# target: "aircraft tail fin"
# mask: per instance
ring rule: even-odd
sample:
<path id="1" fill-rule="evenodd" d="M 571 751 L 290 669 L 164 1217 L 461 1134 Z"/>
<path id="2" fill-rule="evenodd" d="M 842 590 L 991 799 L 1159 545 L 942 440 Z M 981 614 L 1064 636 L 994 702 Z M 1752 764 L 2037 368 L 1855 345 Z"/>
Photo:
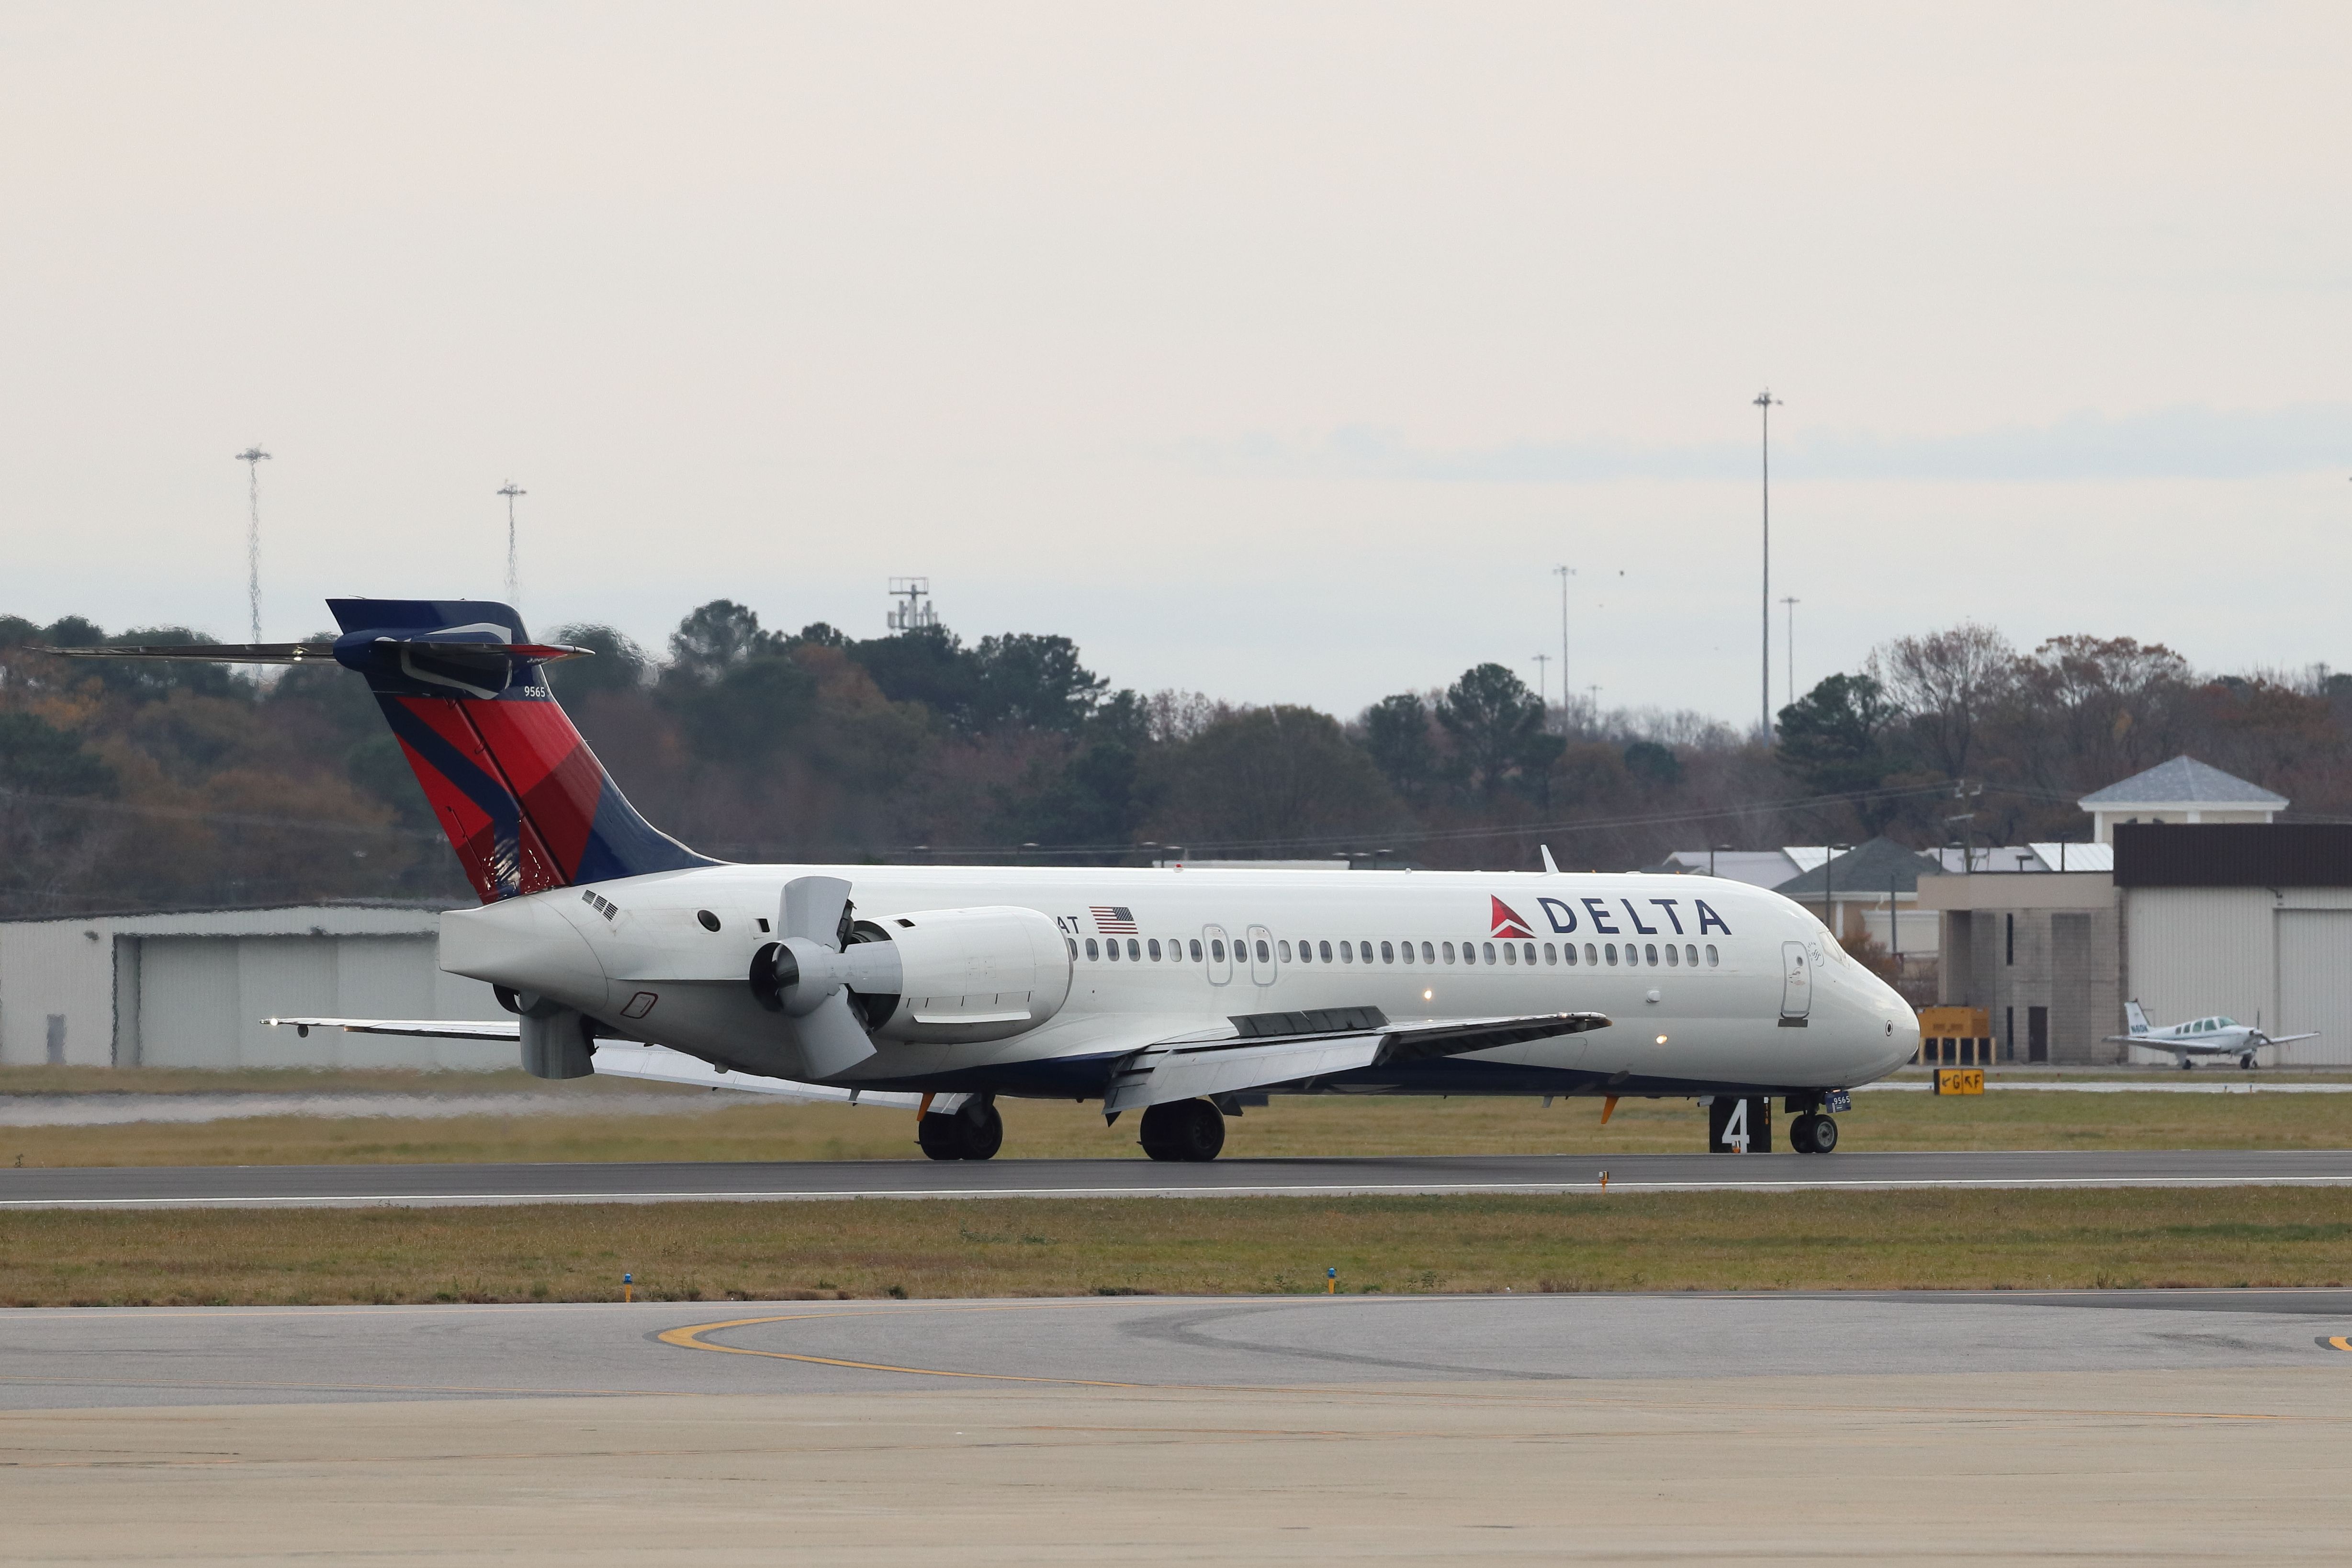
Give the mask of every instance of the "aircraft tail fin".
<path id="1" fill-rule="evenodd" d="M 2135 999 L 2126 1003 L 2126 1008 L 2130 1035 L 2144 1035 L 2149 1032 L 2148 1021 L 2140 1005 Z"/>
<path id="2" fill-rule="evenodd" d="M 364 675 L 437 819 L 483 902 L 588 881 L 717 864 L 656 830 L 627 802 L 546 686 L 543 665 L 575 651 L 531 643 L 516 611 L 493 601 L 329 600 L 341 634 L 333 646 L 334 660 Z"/>

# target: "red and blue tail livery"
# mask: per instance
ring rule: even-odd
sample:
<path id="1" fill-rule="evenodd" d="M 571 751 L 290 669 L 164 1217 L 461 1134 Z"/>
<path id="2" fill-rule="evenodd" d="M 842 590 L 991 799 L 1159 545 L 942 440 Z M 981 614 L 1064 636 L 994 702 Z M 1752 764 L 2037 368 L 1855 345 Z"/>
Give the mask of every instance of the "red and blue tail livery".
<path id="1" fill-rule="evenodd" d="M 532 643 L 513 608 L 494 602 L 341 599 L 328 602 L 341 631 L 332 648 L 335 661 L 364 676 L 477 893 L 485 903 L 572 884 L 717 864 L 652 827 L 625 799 L 557 702 L 545 681 L 544 662 L 571 651 Z"/>

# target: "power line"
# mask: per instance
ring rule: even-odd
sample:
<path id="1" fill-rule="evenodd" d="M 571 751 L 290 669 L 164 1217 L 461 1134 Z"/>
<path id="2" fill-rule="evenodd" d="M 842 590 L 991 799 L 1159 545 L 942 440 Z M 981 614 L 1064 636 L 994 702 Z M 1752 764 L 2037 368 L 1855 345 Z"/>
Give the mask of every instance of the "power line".
<path id="1" fill-rule="evenodd" d="M 260 547 L 257 481 L 258 461 L 270 459 L 271 455 L 256 445 L 235 456 L 236 460 L 247 461 L 249 468 L 249 520 L 247 547 L 249 626 L 249 641 L 257 645 L 262 640 L 261 594 L 259 580 Z"/>

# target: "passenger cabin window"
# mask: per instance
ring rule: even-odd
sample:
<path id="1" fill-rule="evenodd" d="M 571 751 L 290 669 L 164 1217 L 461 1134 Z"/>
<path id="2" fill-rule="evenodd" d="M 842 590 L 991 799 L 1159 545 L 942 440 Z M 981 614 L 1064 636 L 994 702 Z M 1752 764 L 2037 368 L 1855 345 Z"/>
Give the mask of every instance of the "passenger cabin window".
<path id="1" fill-rule="evenodd" d="M 1351 943 L 1344 940 L 1339 943 L 1339 950 L 1340 961 L 1343 964 L 1353 963 L 1353 954 Z"/>
<path id="2" fill-rule="evenodd" d="M 1669 967 L 1678 966 L 1679 953 L 1675 944 L 1669 943 L 1664 947 L 1664 952 L 1666 963 Z"/>
<path id="3" fill-rule="evenodd" d="M 1263 939 L 1255 939 L 1255 948 L 1256 959 L 1261 963 L 1270 962 L 1271 955 L 1268 942 Z"/>
<path id="4" fill-rule="evenodd" d="M 1699 962 L 1698 952 L 1696 947 L 1691 944 L 1685 944 L 1684 948 L 1685 960 L 1686 966 L 1696 967 Z"/>
<path id="5" fill-rule="evenodd" d="M 1098 958 L 1097 942 L 1094 938 L 1088 938 L 1085 943 L 1087 958 L 1090 961 L 1095 961 Z"/>
<path id="6" fill-rule="evenodd" d="M 1066 942 L 1068 948 L 1070 957 L 1074 962 L 1077 959 L 1079 952 L 1077 943 L 1075 939 L 1066 938 Z"/>
<path id="7" fill-rule="evenodd" d="M 1706 944 L 1705 949 L 1706 963 L 1710 967 L 1718 966 L 1718 950 L 1715 944 Z"/>
<path id="8" fill-rule="evenodd" d="M 1659 961 L 1658 947 L 1654 944 L 1644 944 L 1644 958 L 1646 963 L 1654 966 Z"/>
<path id="9" fill-rule="evenodd" d="M 1443 944 L 1443 957 L 1445 963 L 1452 964 L 1456 961 L 1454 946 L 1452 942 L 1448 942 Z"/>
<path id="10" fill-rule="evenodd" d="M 1333 955 L 1330 942 L 1323 941 L 1318 943 L 1318 955 L 1320 961 L 1328 963 L 1332 961 Z"/>
<path id="11" fill-rule="evenodd" d="M 1588 942 L 1583 947 L 1584 961 L 1587 965 L 1597 965 L 1601 961 L 1595 945 Z"/>
<path id="12" fill-rule="evenodd" d="M 1191 939 L 1189 945 L 1190 957 L 1192 962 L 1197 963 L 1202 962 L 1203 955 L 1202 944 L 1199 939 Z"/>
<path id="13" fill-rule="evenodd" d="M 1105 954 L 1107 961 L 1116 963 L 1121 954 L 1118 939 L 1110 939 L 1105 942 Z"/>
<path id="14" fill-rule="evenodd" d="M 1508 964 L 1516 965 L 1519 960 L 1516 944 L 1509 942 L 1504 942 L 1502 950 L 1505 961 Z"/>
<path id="15" fill-rule="evenodd" d="M 1486 942 L 1483 947 L 1483 959 L 1489 966 L 1496 963 L 1496 951 L 1493 942 Z"/>
<path id="16" fill-rule="evenodd" d="M 1423 963 L 1434 963 L 1436 959 L 1434 951 L 1431 943 L 1425 942 L 1420 944 L 1422 956 Z"/>
<path id="17" fill-rule="evenodd" d="M 1280 961 L 1286 963 L 1292 962 L 1292 947 L 1290 942 L 1286 940 L 1281 940 L 1277 944 Z"/>
<path id="18" fill-rule="evenodd" d="M 1611 966 L 1615 966 L 1619 962 L 1617 946 L 1613 942 L 1603 945 L 1606 963 Z"/>
<path id="19" fill-rule="evenodd" d="M 1152 962 L 1160 962 L 1162 955 L 1160 942 L 1157 939 L 1151 939 L 1149 942 L 1148 947 L 1149 956 Z"/>
<path id="20" fill-rule="evenodd" d="M 1211 939 L 1210 951 L 1213 961 L 1222 963 L 1225 961 L 1224 942 L 1220 939 Z"/>
<path id="21" fill-rule="evenodd" d="M 1128 956 L 1130 961 L 1139 962 L 1141 958 L 1141 952 L 1139 939 L 1129 938 L 1126 943 Z"/>
<path id="22" fill-rule="evenodd" d="M 1557 949 L 1553 943 L 1546 942 L 1543 946 L 1544 962 L 1549 965 L 1557 965 Z"/>
<path id="23" fill-rule="evenodd" d="M 1565 962 L 1570 966 L 1576 966 L 1579 963 L 1579 955 L 1577 944 L 1566 943 L 1561 945 Z"/>
<path id="24" fill-rule="evenodd" d="M 1466 965 L 1475 965 L 1477 961 L 1475 944 L 1465 942 L 1461 947 L 1462 962 Z"/>
<path id="25" fill-rule="evenodd" d="M 1532 942 L 1522 944 L 1522 951 L 1525 963 L 1532 966 L 1536 962 L 1536 946 Z"/>
<path id="26" fill-rule="evenodd" d="M 1402 960 L 1405 963 L 1410 964 L 1414 963 L 1414 944 L 1409 940 L 1399 944 Z"/>
<path id="27" fill-rule="evenodd" d="M 1391 942 L 1383 942 L 1380 944 L 1381 959 L 1384 963 L 1391 963 L 1395 961 Z"/>

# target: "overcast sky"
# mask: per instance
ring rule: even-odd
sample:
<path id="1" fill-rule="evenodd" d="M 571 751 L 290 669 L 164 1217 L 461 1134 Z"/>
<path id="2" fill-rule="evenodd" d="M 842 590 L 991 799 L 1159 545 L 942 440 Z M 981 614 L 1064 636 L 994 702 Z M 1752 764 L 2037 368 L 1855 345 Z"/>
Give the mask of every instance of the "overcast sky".
<path id="1" fill-rule="evenodd" d="M 1757 391 L 1775 393 L 1774 596 L 1794 594 L 1801 688 L 1901 632 L 1979 618 L 2023 643 L 2075 631 L 2166 640 L 2206 668 L 2352 662 L 2344 604 L 2352 574 L 2352 9 L 2338 4 L 1124 5 L 45 5 L 0 0 L 0 611 L 245 632 L 246 445 L 263 444 L 265 635 L 310 632 L 328 593 L 497 596 L 503 574 L 503 481 L 524 486 L 521 607 L 536 627 L 594 617 L 656 645 L 691 605 L 731 595 L 775 624 L 881 631 L 887 576 L 925 573 L 958 631 L 1065 631 L 1114 682 L 1353 710 L 1383 694 L 1559 648 L 1559 563 L 1576 566 L 1569 655 L 1576 688 L 1752 722 L 1759 704 Z M 1773 701 L 1786 696 L 1775 605 Z"/>

